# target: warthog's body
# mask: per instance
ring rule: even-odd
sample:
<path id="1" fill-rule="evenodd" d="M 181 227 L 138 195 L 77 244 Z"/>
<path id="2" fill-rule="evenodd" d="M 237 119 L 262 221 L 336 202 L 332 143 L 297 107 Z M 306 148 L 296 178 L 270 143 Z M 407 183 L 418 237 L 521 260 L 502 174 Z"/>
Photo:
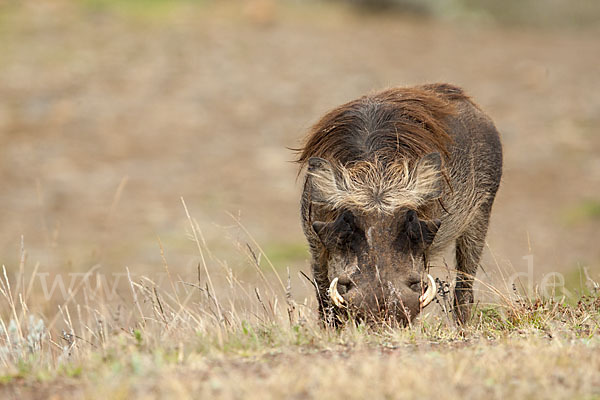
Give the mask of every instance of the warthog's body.
<path id="1" fill-rule="evenodd" d="M 492 205 L 501 179 L 502 153 L 499 135 L 493 123 L 459 88 L 444 83 L 410 88 L 392 89 L 366 96 L 341 106 L 325 115 L 312 129 L 300 153 L 299 162 L 308 166 L 301 205 L 302 222 L 312 255 L 312 266 L 322 318 L 335 323 L 334 315 L 342 316 L 352 312 L 361 318 L 390 317 L 402 321 L 411 320 L 421 311 L 428 259 L 439 255 L 455 244 L 457 277 L 455 289 L 455 309 L 460 322 L 467 320 L 473 297 L 472 285 L 483 247 Z"/>

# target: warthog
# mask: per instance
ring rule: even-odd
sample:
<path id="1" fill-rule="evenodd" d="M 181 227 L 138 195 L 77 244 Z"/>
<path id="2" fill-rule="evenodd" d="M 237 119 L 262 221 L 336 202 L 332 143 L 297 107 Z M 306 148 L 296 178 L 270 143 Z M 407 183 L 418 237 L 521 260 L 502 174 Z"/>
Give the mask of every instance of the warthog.
<path id="1" fill-rule="evenodd" d="M 432 84 L 408 88 L 396 88 L 361 97 L 329 112 L 311 129 L 302 148 L 298 150 L 298 163 L 307 167 L 301 203 L 302 224 L 312 255 L 312 268 L 321 317 L 327 322 L 335 324 L 350 315 L 361 320 L 392 320 L 406 324 L 436 297 L 436 282 L 428 273 L 428 260 L 440 255 L 451 246 L 455 246 L 457 276 L 454 291 L 454 312 L 460 324 L 468 320 L 473 300 L 473 282 L 483 248 L 492 206 L 502 175 L 502 150 L 499 135 L 493 123 L 460 88 L 447 84 Z"/>

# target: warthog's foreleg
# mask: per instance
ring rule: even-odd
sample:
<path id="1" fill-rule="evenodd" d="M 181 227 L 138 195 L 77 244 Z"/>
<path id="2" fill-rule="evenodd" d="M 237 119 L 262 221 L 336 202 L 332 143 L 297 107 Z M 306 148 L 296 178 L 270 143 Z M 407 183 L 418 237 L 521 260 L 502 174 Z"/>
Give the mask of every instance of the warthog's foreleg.
<path id="1" fill-rule="evenodd" d="M 319 315 L 321 320 L 327 325 L 334 325 L 335 323 L 334 315 L 331 311 L 331 301 L 328 295 L 329 282 L 327 276 L 327 265 L 323 266 L 321 262 L 314 260 L 312 266 L 314 282 L 318 301 L 319 303 Z"/>
<path id="2" fill-rule="evenodd" d="M 483 249 L 488 225 L 490 212 L 489 207 L 486 211 L 472 222 L 469 229 L 461 236 L 456 240 L 456 252 L 457 274 L 454 295 L 454 309 L 457 322 L 462 325 L 469 321 L 474 298 L 473 291 L 473 284 Z"/>

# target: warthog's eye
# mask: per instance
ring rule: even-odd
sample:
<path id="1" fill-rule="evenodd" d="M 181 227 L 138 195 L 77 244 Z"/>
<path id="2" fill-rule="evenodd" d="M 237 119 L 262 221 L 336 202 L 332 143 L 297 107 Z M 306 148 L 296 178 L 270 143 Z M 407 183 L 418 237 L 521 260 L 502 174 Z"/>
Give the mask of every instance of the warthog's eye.
<path id="1" fill-rule="evenodd" d="M 409 210 L 406 214 L 403 227 L 401 229 L 396 243 L 405 251 L 409 251 L 416 252 L 421 251 L 428 247 L 432 243 L 441 224 L 440 220 L 428 221 L 421 221 L 418 216 L 415 210 Z"/>
<path id="2" fill-rule="evenodd" d="M 330 249 L 335 247 L 341 249 L 350 249 L 357 252 L 360 244 L 360 241 L 364 239 L 364 233 L 356 224 L 354 215 L 349 211 L 345 211 L 333 222 L 328 223 L 320 222 L 314 222 L 312 226 L 315 232 L 323 244 Z"/>

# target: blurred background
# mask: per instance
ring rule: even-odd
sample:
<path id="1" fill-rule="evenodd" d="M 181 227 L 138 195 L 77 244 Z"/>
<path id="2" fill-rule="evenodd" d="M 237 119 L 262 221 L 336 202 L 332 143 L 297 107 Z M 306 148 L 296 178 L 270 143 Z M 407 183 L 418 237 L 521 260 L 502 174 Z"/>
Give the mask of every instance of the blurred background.
<path id="1" fill-rule="evenodd" d="M 327 110 L 372 90 L 431 82 L 450 82 L 463 87 L 494 120 L 502 135 L 505 149 L 505 177 L 495 205 L 480 280 L 494 282 L 501 270 L 529 273 L 526 255 L 533 255 L 532 277 L 537 284 L 547 272 L 561 272 L 572 289 L 581 287 L 583 266 L 596 278 L 600 277 L 600 134 L 600 2 L 593 0 L 488 0 L 208 1 L 128 0 L 0 1 L 0 263 L 15 275 L 23 257 L 27 277 L 34 268 L 50 276 L 91 270 L 106 274 L 125 271 L 152 276 L 164 271 L 161 246 L 172 273 L 194 281 L 199 255 L 180 197 L 197 223 L 211 256 L 250 284 L 258 277 L 248 259 L 259 244 L 283 276 L 289 266 L 295 297 L 313 296 L 308 285 L 299 283 L 298 269 L 310 274 L 309 255 L 300 226 L 299 203 L 301 184 L 291 148 L 297 147 L 310 126 Z"/>

